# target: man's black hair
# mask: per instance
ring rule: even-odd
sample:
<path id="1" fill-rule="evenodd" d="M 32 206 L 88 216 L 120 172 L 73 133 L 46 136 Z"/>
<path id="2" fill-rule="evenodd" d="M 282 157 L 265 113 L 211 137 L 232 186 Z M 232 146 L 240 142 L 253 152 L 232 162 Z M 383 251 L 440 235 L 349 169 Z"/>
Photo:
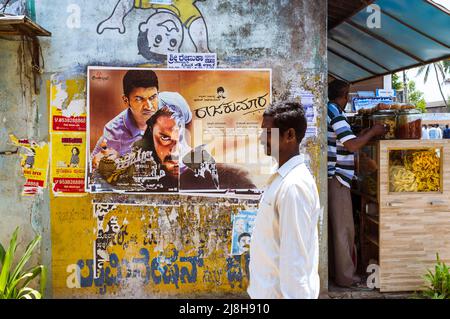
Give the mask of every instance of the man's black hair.
<path id="1" fill-rule="evenodd" d="M 251 237 L 251 235 L 249 233 L 245 232 L 243 233 L 241 233 L 238 238 L 238 243 L 241 239 L 241 238 L 246 236 Z"/>
<path id="2" fill-rule="evenodd" d="M 217 93 L 221 92 L 225 92 L 223 87 L 218 87 L 217 89 Z"/>
<path id="3" fill-rule="evenodd" d="M 123 79 L 123 87 L 124 95 L 128 97 L 131 92 L 134 88 L 142 87 L 144 88 L 155 87 L 159 90 L 158 80 L 157 76 L 155 72 L 151 70 L 129 70 L 125 75 Z"/>
<path id="4" fill-rule="evenodd" d="M 295 130 L 297 142 L 300 144 L 305 135 L 306 130 L 307 126 L 307 122 L 304 111 L 303 107 L 300 103 L 292 101 L 284 101 L 275 103 L 268 107 L 264 112 L 263 116 L 268 116 L 273 117 L 274 121 L 274 126 L 279 129 L 280 135 L 292 127 Z"/>
<path id="5" fill-rule="evenodd" d="M 337 99 L 335 98 L 344 97 L 346 93 L 347 92 L 349 91 L 350 85 L 349 83 L 341 80 L 334 80 L 333 82 L 329 83 L 328 88 L 328 99 L 331 101 Z"/>
<path id="6" fill-rule="evenodd" d="M 449 126 L 449 125 L 445 125 L 445 126 L 448 130 Z"/>

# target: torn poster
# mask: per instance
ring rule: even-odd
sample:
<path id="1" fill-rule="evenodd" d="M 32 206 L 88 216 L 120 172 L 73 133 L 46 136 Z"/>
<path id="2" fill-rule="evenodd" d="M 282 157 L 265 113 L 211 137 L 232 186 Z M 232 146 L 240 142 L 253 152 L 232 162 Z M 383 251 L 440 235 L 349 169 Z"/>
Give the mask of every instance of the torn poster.
<path id="1" fill-rule="evenodd" d="M 14 145 L 20 147 L 21 163 L 23 174 L 26 180 L 22 194 L 24 196 L 32 196 L 43 191 L 43 189 L 47 187 L 47 179 L 49 159 L 49 144 L 44 142 L 38 143 L 34 141 L 26 139 L 18 139 L 12 134 L 10 134 L 10 139 Z"/>
<path id="2" fill-rule="evenodd" d="M 86 131 L 86 101 L 84 95 L 86 81 L 83 79 L 77 79 L 65 80 L 59 81 L 53 78 L 50 88 L 50 132 L 61 131 Z"/>

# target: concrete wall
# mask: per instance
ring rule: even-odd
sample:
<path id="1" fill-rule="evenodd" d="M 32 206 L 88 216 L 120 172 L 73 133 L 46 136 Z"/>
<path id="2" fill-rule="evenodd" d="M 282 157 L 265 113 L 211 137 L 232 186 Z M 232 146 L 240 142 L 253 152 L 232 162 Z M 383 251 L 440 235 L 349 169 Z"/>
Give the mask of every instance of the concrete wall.
<path id="1" fill-rule="evenodd" d="M 326 154 L 325 93 L 327 64 L 326 59 L 326 1 L 289 0 L 273 1 L 230 1 L 209 0 L 193 2 L 202 16 L 196 30 L 185 31 L 179 52 L 195 52 L 196 48 L 216 52 L 220 68 L 273 68 L 273 96 L 275 100 L 292 96 L 300 89 L 306 89 L 314 94 L 317 113 L 318 135 L 305 142 L 303 147 L 311 159 L 311 168 L 318 182 L 323 211 L 326 212 Z M 49 80 L 56 77 L 63 81 L 85 76 L 87 65 L 127 66 L 150 65 L 154 67 L 165 67 L 165 62 L 139 49 L 139 25 L 147 20 L 155 11 L 151 9 L 134 9 L 126 15 L 121 31 L 109 29 L 102 30 L 101 22 L 110 17 L 116 5 L 117 0 L 102 0 L 96 1 L 80 0 L 42 1 L 36 0 L 36 21 L 52 33 L 52 38 L 41 38 L 46 73 L 42 75 L 41 94 L 37 96 L 32 93 L 33 87 L 26 69 L 27 59 L 23 57 L 25 48 L 21 41 L 0 39 L 0 69 L 2 76 L 0 80 L 0 150 L 11 148 L 5 142 L 9 133 L 38 140 L 48 140 L 48 98 L 46 89 Z M 25 238 L 31 238 L 34 232 L 43 234 L 41 259 L 50 269 L 47 297 L 60 297 L 83 296 L 93 298 L 98 297 L 98 291 L 80 289 L 72 292 L 65 289 L 62 284 L 70 273 L 61 274 L 69 263 L 62 261 L 64 246 L 54 247 L 66 239 L 80 233 L 78 240 L 89 239 L 94 223 L 91 201 L 99 198 L 88 196 L 77 202 L 72 199 L 50 198 L 48 192 L 35 198 L 24 198 L 20 196 L 23 180 L 20 175 L 19 158 L 15 156 L 0 156 L 0 239 L 3 244 L 14 226 L 22 224 Z M 326 213 L 320 224 L 321 236 L 321 276 L 323 289 L 327 289 L 327 250 Z M 201 286 L 201 290 L 211 296 L 225 296 L 231 292 L 245 297 L 244 288 L 230 289 L 226 280 L 221 287 Z M 168 294 L 182 297 L 200 287 L 200 279 L 198 285 L 194 282 L 192 289 L 178 290 L 172 286 L 164 290 Z M 121 296 L 150 296 L 147 292 L 143 295 L 124 289 Z M 79 258 L 88 258 L 92 253 L 91 242 Z M 137 199 L 149 205 L 156 199 L 146 196 Z M 100 199 L 104 201 L 118 201 L 117 197 L 111 195 Z M 83 229 L 70 229 L 71 218 L 75 220 L 72 224 Z M 58 264 L 57 270 L 50 268 Z"/>

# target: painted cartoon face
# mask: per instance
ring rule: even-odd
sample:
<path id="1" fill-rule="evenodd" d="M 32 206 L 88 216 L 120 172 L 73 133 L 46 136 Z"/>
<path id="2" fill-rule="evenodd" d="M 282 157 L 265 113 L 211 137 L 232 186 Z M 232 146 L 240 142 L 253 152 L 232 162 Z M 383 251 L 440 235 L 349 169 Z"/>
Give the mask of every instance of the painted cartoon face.
<path id="1" fill-rule="evenodd" d="M 139 53 L 145 57 L 152 54 L 150 53 L 165 55 L 172 52 L 179 52 L 183 39 L 183 28 L 179 19 L 179 18 L 172 14 L 167 12 L 159 12 L 150 16 L 146 22 L 142 23 L 139 27 L 139 34 L 138 41 Z"/>

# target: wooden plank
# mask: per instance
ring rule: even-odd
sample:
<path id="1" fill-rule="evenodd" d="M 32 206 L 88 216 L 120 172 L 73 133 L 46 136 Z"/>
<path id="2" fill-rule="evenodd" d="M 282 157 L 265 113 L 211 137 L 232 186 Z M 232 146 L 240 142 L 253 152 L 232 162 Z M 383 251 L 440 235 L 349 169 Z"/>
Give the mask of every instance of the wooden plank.
<path id="1" fill-rule="evenodd" d="M 51 33 L 27 17 L 22 15 L 23 16 L 8 16 L 0 17 L 0 34 L 11 34 L 9 30 L 5 31 L 8 33 L 3 33 L 2 28 L 6 27 L 12 30 L 16 30 L 16 34 L 15 32 L 14 35 L 42 36 L 51 36 Z"/>

